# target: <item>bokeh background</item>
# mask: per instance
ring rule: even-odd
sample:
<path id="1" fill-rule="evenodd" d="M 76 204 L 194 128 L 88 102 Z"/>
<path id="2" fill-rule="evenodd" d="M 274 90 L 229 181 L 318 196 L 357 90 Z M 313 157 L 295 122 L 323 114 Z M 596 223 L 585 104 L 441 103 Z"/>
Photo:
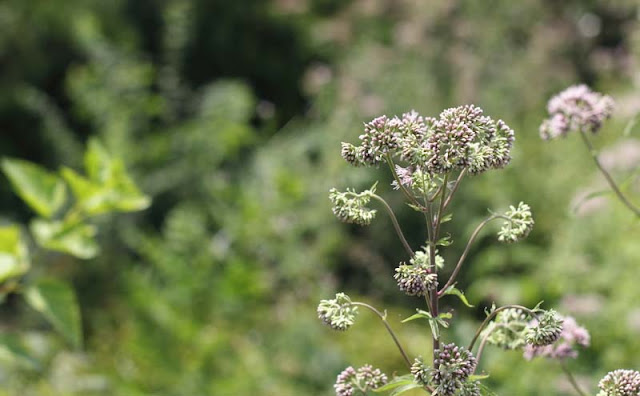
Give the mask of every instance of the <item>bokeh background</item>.
<path id="1" fill-rule="evenodd" d="M 382 326 L 364 311 L 350 332 L 336 334 L 316 320 L 316 302 L 341 291 L 386 310 L 412 356 L 429 353 L 429 331 L 424 323 L 399 324 L 421 301 L 401 295 L 391 277 L 403 251 L 384 215 L 367 228 L 342 225 L 330 214 L 329 188 L 366 188 L 379 179 L 381 194 L 399 209 L 397 213 L 413 247 L 424 242 L 423 224 L 391 189 L 387 172 L 350 168 L 339 155 L 341 141 L 355 142 L 364 122 L 380 114 L 396 115 L 412 109 L 433 117 L 446 107 L 475 102 L 494 118 L 503 118 L 517 133 L 511 166 L 465 181 L 453 204 L 454 220 L 445 227 L 456 243 L 442 252 L 449 262 L 459 255 L 470 232 L 486 214 L 522 200 L 532 205 L 537 225 L 527 241 L 506 247 L 498 244 L 494 232 L 485 232 L 473 249 L 459 282 L 475 309 L 447 300 L 457 319 L 444 339 L 467 343 L 491 302 L 534 305 L 539 301 L 573 316 L 591 331 L 593 345 L 570 364 L 580 382 L 594 394 L 597 380 L 613 368 L 640 368 L 640 227 L 629 211 L 607 194 L 577 205 L 582 196 L 606 187 L 577 137 L 546 143 L 537 134 L 549 96 L 579 81 L 612 95 L 618 104 L 615 115 L 593 142 L 618 180 L 630 180 L 628 193 L 639 203 L 637 179 L 627 178 L 640 164 L 640 131 L 633 128 L 623 137 L 625 125 L 640 109 L 640 6 L 635 0 L 423 0 L 3 0 L 0 4 L 0 155 L 27 159 L 51 168 L 80 167 L 86 140 L 97 136 L 113 154 L 123 158 L 141 189 L 154 200 L 146 212 L 100 217 L 100 256 L 87 262 L 51 252 L 33 263 L 39 271 L 73 282 L 81 306 L 85 347 L 75 351 L 17 297 L 10 295 L 0 308 L 0 332 L 21 338 L 39 364 L 29 367 L 0 353 L 0 395 L 331 395 L 334 378 L 345 366 L 372 363 L 390 374 L 403 371 L 403 364 Z M 557 363 L 541 360 L 526 362 L 519 353 L 487 350 L 482 368 L 492 375 L 485 382 L 500 395 L 571 395 Z M 0 219 L 25 224 L 33 216 L 3 177 L 0 183 Z"/>

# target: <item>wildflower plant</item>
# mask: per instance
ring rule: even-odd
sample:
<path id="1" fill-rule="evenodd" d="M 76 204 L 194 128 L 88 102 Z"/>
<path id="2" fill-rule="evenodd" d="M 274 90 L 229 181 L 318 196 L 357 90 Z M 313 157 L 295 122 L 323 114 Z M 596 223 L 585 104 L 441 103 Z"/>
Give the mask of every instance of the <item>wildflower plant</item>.
<path id="1" fill-rule="evenodd" d="M 640 207 L 632 203 L 601 162 L 589 136 L 599 132 L 605 120 L 609 119 L 614 111 L 615 103 L 611 97 L 591 90 L 588 86 L 582 84 L 569 87 L 550 99 L 547 106 L 549 117 L 543 121 L 540 127 L 540 136 L 545 140 L 549 140 L 568 136 L 569 133 L 578 133 L 597 167 L 619 200 L 638 217 L 640 217 Z M 637 121 L 637 115 L 624 130 L 626 135 Z"/>
<path id="2" fill-rule="evenodd" d="M 531 309 L 516 305 L 492 307 L 467 347 L 445 342 L 444 329 L 448 329 L 453 319 L 452 312 L 440 312 L 440 300 L 449 295 L 457 296 L 466 305 L 471 307 L 463 292 L 456 287 L 456 281 L 472 245 L 481 231 L 495 219 L 503 222 L 497 236 L 499 242 L 513 243 L 527 237 L 534 225 L 531 208 L 522 202 L 501 213 L 492 213 L 474 229 L 460 257 L 453 263 L 446 263 L 438 253 L 452 243 L 451 237 L 442 235 L 443 224 L 453 219 L 449 207 L 460 185 L 466 177 L 505 167 L 511 160 L 510 152 L 514 141 L 514 131 L 503 121 L 488 117 L 478 106 L 466 105 L 444 110 L 438 117 L 425 117 L 414 111 L 395 117 L 380 116 L 365 124 L 358 144 L 342 143 L 341 156 L 354 167 L 387 166 L 392 176 L 391 187 L 404 195 L 405 203 L 425 219 L 426 236 L 423 247 L 416 249 L 410 246 L 392 209 L 377 192 L 378 183 L 363 192 L 331 190 L 329 195 L 335 216 L 344 222 L 365 225 L 369 225 L 377 213 L 372 204 L 379 204 L 390 217 L 396 233 L 408 256 L 400 261 L 393 276 L 401 292 L 424 299 L 424 306 L 416 309 L 416 313 L 403 321 L 425 320 L 431 333 L 432 349 L 428 357 L 411 355 L 403 346 L 388 322 L 385 313 L 364 302 L 354 301 L 341 292 L 334 299 L 321 301 L 317 315 L 327 325 L 336 330 L 346 330 L 354 324 L 358 307 L 371 311 L 380 318 L 401 354 L 409 373 L 392 379 L 384 385 L 380 382 L 363 386 L 354 368 L 348 368 L 339 376 L 335 387 L 337 396 L 365 393 L 370 390 L 398 395 L 410 389 L 420 388 L 434 396 L 469 396 L 485 394 L 486 389 L 478 382 L 484 377 L 475 374 L 484 346 L 490 344 L 507 349 L 544 348 L 562 339 L 564 318 L 552 310 L 545 310 L 537 306 Z M 451 274 L 446 278 L 443 269 Z"/>

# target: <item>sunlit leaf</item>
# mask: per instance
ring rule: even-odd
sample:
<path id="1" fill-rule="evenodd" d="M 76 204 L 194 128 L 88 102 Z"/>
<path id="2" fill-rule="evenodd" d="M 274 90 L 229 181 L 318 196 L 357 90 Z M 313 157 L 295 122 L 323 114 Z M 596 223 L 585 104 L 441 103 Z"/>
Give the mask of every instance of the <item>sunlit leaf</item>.
<path id="1" fill-rule="evenodd" d="M 64 203 L 66 196 L 66 190 L 63 181 L 54 174 L 50 172 L 38 165 L 30 162 L 17 159 L 4 159 L 2 162 L 2 169 L 10 181 L 15 191 L 35 212 L 44 217 L 50 218 Z"/>
<path id="2" fill-rule="evenodd" d="M 10 278 L 22 275 L 29 269 L 30 265 L 27 248 L 22 239 L 19 227 L 14 225 L 10 226 L 0 226 L 0 283 Z"/>
<path id="3" fill-rule="evenodd" d="M 84 259 L 88 259 L 96 256 L 99 250 L 98 246 L 94 238 L 96 231 L 94 226 L 82 223 L 67 223 L 59 221 L 51 222 L 40 219 L 36 219 L 31 222 L 30 228 L 37 243 L 45 248 L 62 252 Z"/>
<path id="4" fill-rule="evenodd" d="M 454 295 L 458 297 L 466 306 L 470 308 L 475 307 L 469 303 L 466 297 L 463 292 L 456 288 L 455 289 L 455 285 L 451 285 L 444 291 L 444 295 Z"/>
<path id="5" fill-rule="evenodd" d="M 412 374 L 408 374 L 403 376 L 399 376 L 394 378 L 386 384 L 374 390 L 374 392 L 379 393 L 387 391 L 406 385 L 414 383 L 414 378 Z"/>
<path id="6" fill-rule="evenodd" d="M 27 288 L 24 293 L 27 302 L 31 307 L 42 314 L 64 338 L 77 348 L 82 347 L 82 337 L 80 312 L 75 293 L 71 286 L 61 281 L 53 279 L 42 279 L 35 284 Z"/>

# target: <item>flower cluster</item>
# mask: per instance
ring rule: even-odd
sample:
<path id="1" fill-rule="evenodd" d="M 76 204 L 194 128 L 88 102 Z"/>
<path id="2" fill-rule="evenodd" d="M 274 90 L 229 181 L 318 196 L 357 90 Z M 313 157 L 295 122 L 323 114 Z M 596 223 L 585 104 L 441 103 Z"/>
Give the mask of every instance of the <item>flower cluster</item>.
<path id="1" fill-rule="evenodd" d="M 513 243 L 526 238 L 532 229 L 534 224 L 534 222 L 530 208 L 527 204 L 520 202 L 517 208 L 510 206 L 510 208 L 504 215 L 506 218 L 498 234 L 499 241 L 507 243 Z"/>
<path id="2" fill-rule="evenodd" d="M 640 395 L 640 372 L 633 370 L 618 369 L 607 374 L 604 378 L 600 380 L 598 386 L 601 390 L 597 396 L 636 396 Z"/>
<path id="3" fill-rule="evenodd" d="M 333 329 L 342 331 L 346 330 L 354 324 L 357 313 L 357 307 L 353 305 L 349 296 L 343 293 L 337 293 L 335 299 L 325 300 L 321 300 L 317 309 L 318 317 L 327 325 Z"/>
<path id="4" fill-rule="evenodd" d="M 600 129 L 604 121 L 610 117 L 613 111 L 614 103 L 611 97 L 592 91 L 587 85 L 573 85 L 550 99 L 547 106 L 549 117 L 540 125 L 540 134 L 542 138 L 546 140 L 565 136 L 572 131 L 581 131 L 585 132 L 589 131 L 595 133 Z"/>
<path id="5" fill-rule="evenodd" d="M 443 396 L 450 396 L 459 395 L 465 383 L 476 367 L 476 360 L 472 353 L 465 348 L 457 346 L 452 343 L 443 345 L 441 348 L 435 351 L 436 359 L 434 359 L 434 368 L 431 375 L 432 383 L 435 387 L 434 395 Z"/>
<path id="6" fill-rule="evenodd" d="M 342 143 L 342 157 L 353 166 L 372 166 L 384 161 L 387 156 L 396 156 L 423 172 L 433 175 L 444 174 L 465 169 L 474 174 L 480 173 L 490 169 L 503 168 L 510 160 L 510 152 L 514 139 L 514 132 L 501 120 L 496 121 L 484 115 L 482 109 L 473 105 L 466 105 L 444 110 L 438 118 L 424 117 L 413 111 L 391 119 L 385 116 L 378 117 L 365 125 L 364 134 L 360 136 L 361 146 L 356 146 L 349 143 Z"/>
<path id="7" fill-rule="evenodd" d="M 578 355 L 577 346 L 586 347 L 590 345 L 590 336 L 588 331 L 583 327 L 579 326 L 573 317 L 568 316 L 563 318 L 563 327 L 559 341 L 552 345 L 542 346 L 537 346 L 527 345 L 524 349 L 524 356 L 528 361 L 535 357 L 540 356 L 555 359 L 559 359 L 576 358 Z"/>
<path id="8" fill-rule="evenodd" d="M 340 220 L 347 223 L 354 223 L 360 225 L 369 225 L 375 217 L 377 211 L 366 207 L 375 191 L 375 185 L 370 189 L 359 193 L 349 190 L 345 192 L 340 192 L 333 188 L 330 190 L 329 197 L 333 205 L 332 210 L 335 216 Z"/>
<path id="9" fill-rule="evenodd" d="M 537 319 L 533 325 L 528 328 L 525 338 L 527 344 L 538 347 L 550 345 L 557 341 L 560 337 L 563 329 L 563 319 L 553 310 L 543 311 L 541 316 Z"/>
<path id="10" fill-rule="evenodd" d="M 365 395 L 368 390 L 373 390 L 379 388 L 387 383 L 387 376 L 378 369 L 373 369 L 372 365 L 365 365 L 356 370 L 352 366 L 348 367 L 338 375 L 334 388 L 337 396 L 346 396 Z"/>
<path id="11" fill-rule="evenodd" d="M 431 379 L 431 373 L 432 371 L 430 367 L 425 364 L 422 357 L 415 358 L 415 360 L 410 369 L 410 371 L 414 378 L 417 383 L 423 385 L 428 385 Z"/>
<path id="12" fill-rule="evenodd" d="M 531 318 L 529 314 L 518 308 L 511 308 L 500 311 L 495 318 L 483 331 L 481 335 L 484 340 L 485 337 L 488 343 L 504 349 L 511 350 L 518 349 L 526 345 L 525 337 L 528 330 L 528 324 Z"/>
<path id="13" fill-rule="evenodd" d="M 409 265 L 402 263 L 396 268 L 394 278 L 397 282 L 399 289 L 409 296 L 423 296 L 427 295 L 429 291 L 437 287 L 437 275 L 430 270 L 429 265 L 429 247 L 424 250 L 417 251 L 410 261 Z M 436 255 L 435 262 L 438 267 L 444 266 L 442 256 Z"/>

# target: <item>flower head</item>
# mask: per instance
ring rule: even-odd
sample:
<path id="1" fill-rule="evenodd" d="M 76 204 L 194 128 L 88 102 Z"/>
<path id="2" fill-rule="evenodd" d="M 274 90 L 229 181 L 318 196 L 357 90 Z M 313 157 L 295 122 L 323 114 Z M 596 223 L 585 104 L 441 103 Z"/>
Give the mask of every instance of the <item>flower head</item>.
<path id="1" fill-rule="evenodd" d="M 342 143 L 342 155 L 346 161 L 355 166 L 380 164 L 387 155 L 394 156 L 414 167 L 432 176 L 466 169 L 473 174 L 504 167 L 510 160 L 510 152 L 514 139 L 514 132 L 501 120 L 496 121 L 484 115 L 482 109 L 474 105 L 465 105 L 444 110 L 438 118 L 424 117 L 413 111 L 391 119 L 383 115 L 365 124 L 364 134 L 360 135 L 361 145 L 357 146 L 347 143 Z"/>
<path id="2" fill-rule="evenodd" d="M 364 395 L 369 390 L 373 390 L 379 388 L 387 383 L 387 376 L 378 369 L 373 369 L 372 365 L 365 365 L 356 370 L 353 367 L 349 366 L 338 375 L 334 388 L 337 396 L 347 396 Z"/>
<path id="3" fill-rule="evenodd" d="M 443 345 L 442 344 L 441 348 L 435 351 L 436 357 L 434 360 L 434 368 L 432 372 L 432 382 L 435 387 L 435 394 L 442 396 L 451 396 L 456 395 L 459 390 L 462 389 L 465 383 L 476 367 L 476 360 L 472 353 L 465 348 L 457 346 L 452 343 Z"/>
<path id="4" fill-rule="evenodd" d="M 349 190 L 345 192 L 341 192 L 334 188 L 329 191 L 329 198 L 333 204 L 332 210 L 335 216 L 342 221 L 348 223 L 354 223 L 360 225 L 368 225 L 375 217 L 377 211 L 366 207 L 375 191 L 375 185 L 370 189 L 359 193 Z"/>
<path id="5" fill-rule="evenodd" d="M 418 250 L 410 260 L 410 264 L 401 263 L 396 269 L 394 276 L 401 291 L 410 296 L 425 296 L 431 290 L 437 286 L 437 275 L 431 271 L 429 264 L 429 249 L 427 246 L 426 250 Z M 442 256 L 436 255 L 436 266 L 441 267 L 443 264 Z"/>
<path id="6" fill-rule="evenodd" d="M 417 357 L 411 367 L 410 371 L 414 378 L 416 382 L 422 385 L 426 385 L 429 384 L 431 377 L 431 373 L 432 371 L 430 367 L 425 364 L 422 357 Z"/>
<path id="7" fill-rule="evenodd" d="M 548 358 L 561 360 L 569 358 L 576 358 L 578 355 L 578 347 L 587 347 L 590 343 L 590 335 L 586 328 L 579 326 L 573 317 L 567 316 L 563 318 L 563 328 L 558 341 L 551 345 L 541 346 L 526 345 L 524 348 L 524 357 L 529 360 L 539 356 Z"/>
<path id="8" fill-rule="evenodd" d="M 598 394 L 598 396 L 636 396 L 640 395 L 640 372 L 633 370 L 618 369 L 607 374 L 604 378 L 600 380 L 598 386 L 601 390 Z"/>
<path id="9" fill-rule="evenodd" d="M 588 131 L 595 133 L 600 129 L 604 121 L 610 117 L 614 107 L 614 103 L 611 97 L 593 91 L 587 86 L 583 84 L 572 86 L 552 97 L 547 106 L 549 114 L 549 118 L 544 121 L 540 127 L 540 134 L 542 138 L 546 140 L 565 136 L 572 131 Z"/>
<path id="10" fill-rule="evenodd" d="M 561 335 L 563 327 L 563 318 L 553 310 L 547 310 L 535 322 L 535 324 L 529 327 L 525 337 L 528 344 L 538 347 L 550 345 L 557 341 Z"/>
<path id="11" fill-rule="evenodd" d="M 499 241 L 507 243 L 513 243 L 526 238 L 532 229 L 535 222 L 534 222 L 530 208 L 527 204 L 520 202 L 517 208 L 511 205 L 509 210 L 503 215 L 508 218 L 504 222 L 502 227 L 498 234 Z"/>
<path id="12" fill-rule="evenodd" d="M 323 300 L 322 299 L 317 309 L 318 317 L 327 325 L 333 329 L 342 331 L 346 330 L 353 325 L 357 314 L 357 307 L 352 304 L 349 296 L 343 293 L 337 293 L 335 299 Z"/>

